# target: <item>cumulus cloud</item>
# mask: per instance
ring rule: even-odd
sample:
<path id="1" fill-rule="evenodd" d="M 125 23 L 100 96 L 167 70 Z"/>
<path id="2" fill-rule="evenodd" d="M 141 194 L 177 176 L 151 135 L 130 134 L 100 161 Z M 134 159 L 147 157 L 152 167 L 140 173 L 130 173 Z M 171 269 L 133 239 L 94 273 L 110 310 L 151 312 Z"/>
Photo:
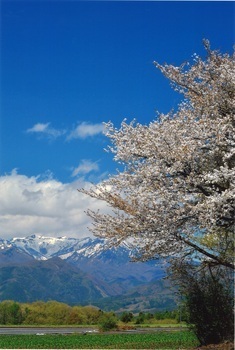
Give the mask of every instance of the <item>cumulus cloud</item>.
<path id="1" fill-rule="evenodd" d="M 91 235 L 87 227 L 90 225 L 90 220 L 84 212 L 89 208 L 93 210 L 108 210 L 103 202 L 98 201 L 78 192 L 77 189 L 82 187 L 87 188 L 91 186 L 83 180 L 78 180 L 71 183 L 62 183 L 50 177 L 42 180 L 41 177 L 29 177 L 19 174 L 14 170 L 10 175 L 0 176 L 0 225 L 1 229 L 0 238 L 7 239 L 14 237 L 23 237 L 33 234 L 41 234 L 47 236 L 60 236 L 75 237 L 79 238 Z"/>
<path id="2" fill-rule="evenodd" d="M 75 139 L 79 138 L 80 139 L 84 139 L 88 137 L 94 136 L 96 135 L 104 132 L 104 125 L 101 123 L 92 124 L 87 122 L 81 122 L 76 128 L 70 132 L 67 138 L 67 140 Z"/>
<path id="3" fill-rule="evenodd" d="M 33 127 L 26 130 L 27 133 L 32 133 L 51 138 L 55 138 L 54 139 L 65 134 L 66 132 L 66 130 L 62 130 L 56 129 L 50 126 L 50 123 L 38 123 L 33 126 Z"/>
<path id="4" fill-rule="evenodd" d="M 92 162 L 89 160 L 83 159 L 85 160 L 81 160 L 80 165 L 79 163 L 78 167 L 74 168 L 72 173 L 72 177 L 74 177 L 78 175 L 85 175 L 93 171 L 98 171 L 99 169 L 98 163 L 96 162 Z"/>

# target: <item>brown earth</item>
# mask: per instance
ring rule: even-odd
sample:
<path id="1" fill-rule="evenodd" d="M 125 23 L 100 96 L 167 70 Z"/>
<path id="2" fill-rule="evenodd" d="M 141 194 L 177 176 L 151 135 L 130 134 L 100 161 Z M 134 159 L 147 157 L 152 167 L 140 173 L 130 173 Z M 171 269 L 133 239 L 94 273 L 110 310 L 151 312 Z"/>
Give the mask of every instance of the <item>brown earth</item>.
<path id="1" fill-rule="evenodd" d="M 198 347 L 191 350 L 234 350 L 234 343 L 232 342 L 224 342 L 226 343 L 216 344 L 212 344 L 205 346 Z"/>

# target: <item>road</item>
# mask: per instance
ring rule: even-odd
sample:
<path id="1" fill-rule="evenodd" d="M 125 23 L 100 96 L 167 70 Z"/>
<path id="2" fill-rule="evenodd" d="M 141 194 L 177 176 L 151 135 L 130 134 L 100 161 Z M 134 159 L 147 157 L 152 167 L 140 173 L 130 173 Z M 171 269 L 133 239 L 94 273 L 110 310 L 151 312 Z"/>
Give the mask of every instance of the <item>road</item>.
<path id="1" fill-rule="evenodd" d="M 31 334 L 43 335 L 46 334 L 71 334 L 75 333 L 82 334 L 92 333 L 96 333 L 99 331 L 95 328 L 83 327 L 0 327 L 0 335 L 5 334 L 11 335 L 16 334 L 14 335 Z M 157 327 L 155 328 L 140 328 L 129 330 L 118 331 L 111 332 L 114 333 L 149 333 L 163 331 L 179 331 L 183 329 L 179 327 Z"/>
<path id="2" fill-rule="evenodd" d="M 50 334 L 66 334 L 81 333 L 79 334 L 92 333 L 97 332 L 97 330 L 93 328 L 83 327 L 85 328 L 77 327 L 0 327 L 0 335 L 3 334 L 35 334 L 39 335 Z"/>

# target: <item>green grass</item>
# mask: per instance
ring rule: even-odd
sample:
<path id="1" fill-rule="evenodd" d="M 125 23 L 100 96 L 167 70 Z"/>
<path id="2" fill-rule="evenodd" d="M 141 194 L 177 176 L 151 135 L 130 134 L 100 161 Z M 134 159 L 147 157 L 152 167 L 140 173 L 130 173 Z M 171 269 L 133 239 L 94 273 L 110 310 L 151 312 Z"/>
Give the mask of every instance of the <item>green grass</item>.
<path id="1" fill-rule="evenodd" d="M 45 349 L 47 348 L 52 349 L 89 349 L 169 349 L 174 350 L 174 349 L 194 347 L 198 345 L 198 341 L 192 333 L 188 331 L 183 331 L 179 332 L 163 332 L 147 334 L 91 334 L 83 335 L 79 334 L 67 335 L 0 335 L 0 349 Z"/>

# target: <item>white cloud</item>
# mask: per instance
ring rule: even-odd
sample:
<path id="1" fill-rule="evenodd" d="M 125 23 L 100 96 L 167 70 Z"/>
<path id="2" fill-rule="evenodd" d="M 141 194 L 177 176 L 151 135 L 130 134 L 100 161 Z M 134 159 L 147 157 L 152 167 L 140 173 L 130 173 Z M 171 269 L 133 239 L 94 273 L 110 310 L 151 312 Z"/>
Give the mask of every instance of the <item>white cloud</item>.
<path id="1" fill-rule="evenodd" d="M 44 123 L 38 123 L 36 124 L 31 128 L 26 131 L 28 132 L 45 132 L 48 128 L 50 123 L 42 124 Z"/>
<path id="2" fill-rule="evenodd" d="M 27 129 L 26 133 L 34 133 L 46 136 L 50 138 L 56 138 L 66 133 L 66 130 L 59 130 L 51 127 L 50 124 L 51 123 L 37 123 L 31 128 Z"/>
<path id="3" fill-rule="evenodd" d="M 88 122 L 83 121 L 85 122 L 82 122 L 75 128 L 71 131 L 60 129 L 56 129 L 50 126 L 50 123 L 38 123 L 33 126 L 33 127 L 26 130 L 27 133 L 37 134 L 38 136 L 42 136 L 47 137 L 51 139 L 54 139 L 60 136 L 66 135 L 67 133 L 66 140 L 68 141 L 74 139 L 84 139 L 103 133 L 105 128 L 103 124 L 104 123 L 97 123 L 93 124 Z"/>
<path id="4" fill-rule="evenodd" d="M 89 208 L 93 210 L 101 209 L 108 210 L 103 202 L 91 198 L 77 191 L 78 188 L 88 188 L 90 185 L 84 181 L 80 180 L 65 184 L 58 181 L 50 177 L 41 181 L 39 177 L 28 177 L 24 175 L 17 174 L 14 170 L 10 175 L 0 176 L 0 226 L 1 228 L 0 237 L 4 239 L 15 237 L 23 237 L 33 234 L 41 234 L 47 236 L 62 236 L 75 237 L 79 238 L 91 235 L 87 227 L 89 226 L 90 220 L 84 212 Z"/>
<path id="5" fill-rule="evenodd" d="M 74 177 L 78 175 L 84 175 L 89 173 L 93 171 L 98 171 L 99 169 L 98 163 L 96 162 L 92 162 L 89 160 L 83 159 L 85 160 L 81 160 L 80 165 L 79 163 L 78 167 L 74 168 L 72 173 L 72 177 Z"/>
<path id="6" fill-rule="evenodd" d="M 73 131 L 71 131 L 67 138 L 67 140 L 75 139 L 77 138 L 84 139 L 88 137 L 94 136 L 96 135 L 104 132 L 104 126 L 102 123 L 92 124 L 87 122 L 83 122 L 77 126 Z"/>

